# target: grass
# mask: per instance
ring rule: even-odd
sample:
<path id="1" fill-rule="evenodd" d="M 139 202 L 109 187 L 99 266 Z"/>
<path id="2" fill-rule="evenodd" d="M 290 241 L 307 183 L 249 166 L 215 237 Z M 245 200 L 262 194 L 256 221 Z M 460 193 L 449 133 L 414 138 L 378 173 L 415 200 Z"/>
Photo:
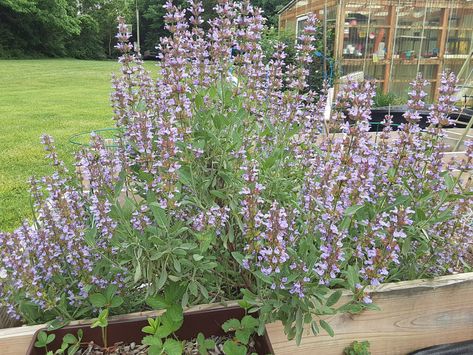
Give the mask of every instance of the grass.
<path id="1" fill-rule="evenodd" d="M 40 137 L 44 132 L 53 136 L 60 155 L 66 163 L 72 164 L 73 152 L 78 148 L 68 142 L 69 137 L 76 133 L 113 126 L 112 111 L 110 105 L 111 73 L 119 69 L 118 63 L 111 61 L 90 61 L 47 59 L 49 60 L 10 60 L 0 61 L 0 124 L 0 231 L 11 230 L 20 225 L 23 219 L 31 217 L 28 180 L 30 176 L 41 177 L 53 171 L 44 157 L 44 151 L 40 141 Z"/>

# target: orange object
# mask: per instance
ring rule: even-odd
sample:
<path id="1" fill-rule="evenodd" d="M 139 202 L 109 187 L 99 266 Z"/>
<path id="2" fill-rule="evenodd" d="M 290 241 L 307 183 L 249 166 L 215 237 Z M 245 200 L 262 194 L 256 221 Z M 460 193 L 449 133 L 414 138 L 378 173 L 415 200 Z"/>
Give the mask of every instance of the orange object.
<path id="1" fill-rule="evenodd" d="M 378 48 L 380 43 L 383 39 L 384 38 L 385 30 L 384 28 L 381 28 L 375 40 L 374 46 L 373 48 L 373 52 L 377 52 L 379 48 Z"/>

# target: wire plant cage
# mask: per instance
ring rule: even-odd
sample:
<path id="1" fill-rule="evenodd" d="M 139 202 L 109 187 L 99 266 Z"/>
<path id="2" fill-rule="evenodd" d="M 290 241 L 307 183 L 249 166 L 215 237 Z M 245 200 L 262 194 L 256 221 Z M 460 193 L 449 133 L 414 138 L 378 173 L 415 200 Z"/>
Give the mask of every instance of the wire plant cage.
<path id="1" fill-rule="evenodd" d="M 103 138 L 104 140 L 106 149 L 112 151 L 116 151 L 119 146 L 123 131 L 118 128 L 101 128 L 103 129 L 91 130 L 93 131 L 82 132 L 72 135 L 69 139 L 69 143 L 81 148 L 90 147 L 90 143 L 91 137 L 94 134 Z"/>

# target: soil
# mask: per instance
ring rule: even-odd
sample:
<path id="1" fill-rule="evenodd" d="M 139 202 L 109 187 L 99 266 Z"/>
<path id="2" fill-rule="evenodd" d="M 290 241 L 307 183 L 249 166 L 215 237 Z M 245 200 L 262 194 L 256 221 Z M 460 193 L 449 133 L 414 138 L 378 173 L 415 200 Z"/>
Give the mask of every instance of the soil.
<path id="1" fill-rule="evenodd" d="M 118 343 L 106 349 L 92 342 L 85 347 L 74 354 L 77 355 L 144 355 L 148 354 L 148 346 L 134 343 L 126 344 Z M 215 348 L 208 351 L 209 355 L 224 355 L 223 346 L 226 341 L 232 338 L 231 336 L 212 336 L 208 339 L 214 340 L 216 344 Z M 193 339 L 190 341 L 186 341 L 184 347 L 184 355 L 199 355 L 197 340 Z M 254 341 L 250 339 L 249 349 L 249 353 L 254 352 Z"/>

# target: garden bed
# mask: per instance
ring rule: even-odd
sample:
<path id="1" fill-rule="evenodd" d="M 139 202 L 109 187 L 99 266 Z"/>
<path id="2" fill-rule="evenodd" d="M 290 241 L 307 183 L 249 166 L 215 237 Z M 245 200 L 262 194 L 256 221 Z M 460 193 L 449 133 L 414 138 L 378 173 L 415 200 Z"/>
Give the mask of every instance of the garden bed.
<path id="1" fill-rule="evenodd" d="M 473 272 L 454 275 L 440 277 L 430 280 L 418 280 L 386 284 L 375 289 L 372 294 L 374 302 L 380 307 L 380 311 L 365 311 L 359 314 L 342 314 L 328 317 L 336 335 L 332 338 L 324 333 L 314 336 L 305 331 L 300 347 L 293 341 L 288 341 L 280 323 L 267 324 L 267 332 L 275 354 L 312 354 L 341 355 L 344 348 L 356 340 L 368 340 L 373 354 L 404 354 L 425 347 L 438 344 L 468 340 L 473 338 Z M 0 347 L 3 355 L 16 355 L 26 353 L 35 333 L 44 326 L 22 327 L 0 330 Z M 154 311 L 112 317 L 113 321 L 120 320 L 129 321 L 160 314 Z M 225 308 L 221 305 L 213 304 L 193 307 L 186 312 L 202 310 Z M 350 297 L 347 293 L 339 302 L 347 301 Z M 88 323 L 85 321 L 76 321 L 74 325 Z"/>
<path id="2" fill-rule="evenodd" d="M 33 326 L 27 326 L 5 329 L 0 329 L 0 347 L 2 355 L 13 355 L 26 354 L 38 330 L 45 328 L 45 325 L 35 325 Z M 125 322 L 133 322 L 145 320 L 150 317 L 158 316 L 164 312 L 162 311 L 146 311 L 142 312 L 134 313 L 123 315 L 110 317 L 110 323 Z M 185 313 L 197 312 L 230 308 L 236 306 L 237 302 L 232 302 L 225 305 L 219 304 L 212 304 L 195 306 L 188 309 Z M 84 325 L 88 325 L 92 322 L 89 320 L 78 320 L 70 323 L 70 326 L 77 327 Z"/>
<path id="3" fill-rule="evenodd" d="M 236 319 L 241 320 L 245 315 L 245 310 L 237 306 L 231 306 L 227 307 L 219 307 L 194 310 L 189 310 L 184 316 L 184 321 L 182 326 L 175 334 L 176 338 L 186 343 L 185 349 L 191 348 L 186 354 L 190 352 L 194 355 L 196 347 L 196 339 L 201 332 L 205 338 L 216 339 L 220 340 L 220 344 L 215 346 L 215 351 L 219 354 L 222 350 L 224 341 L 228 338 L 232 339 L 235 335 L 226 334 L 222 328 L 223 323 L 231 319 Z M 133 348 L 139 349 L 142 340 L 145 335 L 141 330 L 148 325 L 148 320 L 149 316 L 138 315 L 130 317 L 117 317 L 109 322 L 107 331 L 108 335 L 108 349 L 114 348 L 119 345 L 119 349 L 113 351 L 112 354 L 120 354 L 133 343 Z M 54 334 L 56 339 L 51 343 L 50 349 L 59 349 L 64 337 L 69 333 L 76 334 L 80 330 L 84 333 L 81 343 L 88 344 L 93 344 L 101 350 L 101 345 L 103 341 L 100 328 L 92 328 L 87 324 L 74 324 L 47 333 Z M 256 353 L 266 354 L 273 353 L 266 333 L 262 336 L 253 336 L 251 341 L 253 345 L 251 347 Z M 45 349 L 35 347 L 34 340 L 38 337 L 39 329 L 33 337 L 27 352 L 28 355 L 41 355 L 45 354 Z M 148 353 L 146 345 L 145 349 L 136 353 Z M 128 350 L 124 353 L 128 354 Z"/>

